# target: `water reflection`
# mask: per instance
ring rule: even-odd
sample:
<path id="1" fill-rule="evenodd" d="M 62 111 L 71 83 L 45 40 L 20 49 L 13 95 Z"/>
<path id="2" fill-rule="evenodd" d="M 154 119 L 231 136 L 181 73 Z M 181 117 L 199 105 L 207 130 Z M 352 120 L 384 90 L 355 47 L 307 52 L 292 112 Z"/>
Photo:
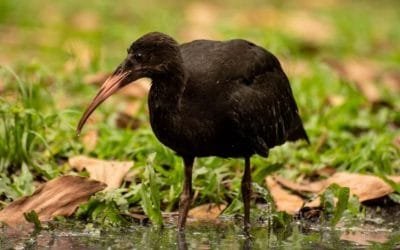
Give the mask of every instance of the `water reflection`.
<path id="1" fill-rule="evenodd" d="M 103 228 L 98 226 L 88 225 L 72 222 L 55 223 L 46 229 L 36 233 L 29 231 L 14 233 L 0 228 L 0 249 L 39 249 L 43 248 L 60 249 L 154 249 L 227 249 L 231 250 L 242 249 L 269 249 L 274 248 L 285 249 L 289 248 L 300 249 L 315 249 L 338 248 L 349 249 L 372 244 L 369 240 L 373 241 L 375 237 L 368 237 L 371 233 L 378 232 L 385 237 L 376 242 L 377 246 L 388 246 L 392 247 L 399 246 L 400 234 L 384 228 L 375 228 L 370 225 L 350 228 L 336 228 L 322 227 L 317 225 L 307 226 L 297 223 L 292 223 L 290 231 L 277 230 L 262 224 L 253 226 L 250 233 L 251 237 L 246 237 L 242 230 L 241 223 L 226 221 L 218 224 L 204 223 L 190 223 L 184 232 L 177 232 L 175 225 L 167 225 L 163 228 L 157 228 L 150 226 L 133 225 L 127 228 Z M 353 242 L 350 236 L 359 235 L 369 238 L 363 241 Z"/>
<path id="2" fill-rule="evenodd" d="M 187 250 L 188 248 L 188 246 L 186 240 L 185 231 L 179 231 L 177 232 L 178 238 L 177 236 L 178 248 L 180 250 Z"/>

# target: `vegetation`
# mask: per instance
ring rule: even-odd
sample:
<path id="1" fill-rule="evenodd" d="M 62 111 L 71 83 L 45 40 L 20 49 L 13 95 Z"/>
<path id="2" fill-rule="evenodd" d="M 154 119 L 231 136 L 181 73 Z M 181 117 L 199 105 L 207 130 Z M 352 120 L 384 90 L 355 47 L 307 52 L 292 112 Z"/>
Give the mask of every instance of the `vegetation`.
<path id="1" fill-rule="evenodd" d="M 356 2 L 330 1 L 324 6 L 304 2 L 290 1 L 283 3 L 276 1 L 269 5 L 256 1 L 233 1 L 229 4 L 221 2 L 202 4 L 183 1 L 162 2 L 112 1 L 24 1 L 2 0 L 0 4 L 1 53 L 0 58 L 0 206 L 4 206 L 19 197 L 33 193 L 36 184 L 73 172 L 67 162 L 69 157 L 81 154 L 108 160 L 131 160 L 135 162 L 133 169 L 137 174 L 116 190 L 98 194 L 78 210 L 77 218 L 114 225 L 126 222 L 125 214 L 131 211 L 144 211 L 155 224 L 162 222 L 162 212 L 171 212 L 177 209 L 183 178 L 182 162 L 173 152 L 159 143 L 153 134 L 149 125 L 145 98 L 140 98 L 142 105 L 135 117 L 141 122 L 138 129 L 120 128 L 116 125 L 117 111 L 121 111 L 132 99 L 125 97 L 112 98 L 96 112 L 95 123 L 85 127 L 86 131 L 97 130 L 98 138 L 95 148 L 86 147 L 82 139 L 76 135 L 75 128 L 81 113 L 99 87 L 87 83 L 89 75 L 112 71 L 124 57 L 126 49 L 132 41 L 144 33 L 157 30 L 171 35 L 181 42 L 191 40 L 195 31 L 204 36 L 225 39 L 240 37 L 251 40 L 267 48 L 281 59 L 292 84 L 293 91 L 311 141 L 310 147 L 303 142 L 291 143 L 273 149 L 267 159 L 256 156 L 252 159 L 254 180 L 258 196 L 266 195 L 265 177 L 275 171 L 290 179 L 303 179 L 312 176 L 317 170 L 328 166 L 343 171 L 374 174 L 380 176 L 400 174 L 400 106 L 399 89 L 387 83 L 387 76 L 399 86 L 400 79 L 391 77 L 399 74 L 400 56 L 400 4 L 396 1 L 377 2 L 371 1 Z M 243 164 L 241 159 L 223 159 L 211 157 L 197 160 L 194 169 L 194 186 L 197 196 L 193 206 L 212 202 L 229 205 L 226 214 L 240 212 L 240 182 Z M 332 223 L 336 224 L 343 215 L 354 210 L 355 203 L 349 201 L 349 190 L 332 186 L 323 197 L 324 203 L 332 215 Z M 367 74 L 343 73 L 340 68 L 352 69 L 348 64 L 355 59 L 380 77 L 371 77 Z M 363 90 L 362 84 L 371 80 L 376 88 L 378 99 L 371 99 Z M 339 203 L 333 208 L 332 195 L 339 197 Z M 281 215 L 277 214 L 278 221 L 285 221 Z"/>

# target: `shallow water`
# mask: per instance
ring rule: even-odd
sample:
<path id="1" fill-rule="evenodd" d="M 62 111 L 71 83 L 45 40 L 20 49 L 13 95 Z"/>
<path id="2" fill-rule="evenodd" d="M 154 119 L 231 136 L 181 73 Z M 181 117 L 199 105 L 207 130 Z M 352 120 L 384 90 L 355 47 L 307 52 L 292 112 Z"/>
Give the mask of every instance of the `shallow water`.
<path id="1" fill-rule="evenodd" d="M 265 223 L 253 225 L 250 238 L 244 235 L 239 220 L 229 219 L 221 220 L 217 223 L 203 222 L 191 222 L 184 233 L 178 233 L 174 224 L 170 223 L 162 228 L 157 228 L 153 226 L 144 226 L 135 224 L 124 228 L 104 228 L 72 221 L 50 223 L 45 229 L 38 232 L 25 233 L 4 228 L 0 229 L 0 249 L 228 249 L 232 250 L 239 249 L 367 249 L 391 249 L 400 248 L 399 218 L 392 218 L 391 223 L 385 219 L 364 220 L 356 226 L 338 226 L 334 228 L 320 226 L 298 221 L 291 224 L 285 229 L 273 229 Z"/>

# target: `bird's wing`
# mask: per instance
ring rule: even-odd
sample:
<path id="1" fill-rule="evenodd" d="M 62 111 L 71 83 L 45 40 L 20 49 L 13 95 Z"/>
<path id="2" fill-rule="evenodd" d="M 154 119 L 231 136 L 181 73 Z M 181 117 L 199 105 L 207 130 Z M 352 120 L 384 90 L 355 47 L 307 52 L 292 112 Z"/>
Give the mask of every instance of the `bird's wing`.
<path id="1" fill-rule="evenodd" d="M 254 151 L 262 155 L 270 148 L 283 143 L 287 140 L 308 139 L 301 122 L 288 79 L 282 69 L 278 60 L 274 55 L 262 48 L 244 40 L 237 39 L 224 42 L 201 40 L 181 45 L 181 52 L 189 78 L 185 93 L 185 100 L 190 102 L 191 111 L 198 110 L 195 115 L 218 121 L 218 127 L 227 128 L 235 133 L 233 136 L 239 137 L 254 146 Z"/>
<path id="2" fill-rule="evenodd" d="M 283 144 L 287 140 L 292 141 L 300 139 L 309 140 L 303 127 L 301 119 L 298 113 L 298 109 L 293 97 L 289 82 L 282 70 L 278 69 L 272 72 L 266 72 L 255 77 L 251 85 L 247 85 L 242 82 L 242 87 L 231 93 L 227 105 L 231 106 L 230 119 L 240 134 L 238 135 L 248 138 L 257 153 L 261 154 L 274 146 Z"/>
<path id="3" fill-rule="evenodd" d="M 245 83 L 250 84 L 255 76 L 263 72 L 267 69 L 272 69 L 279 66 L 279 61 L 270 53 L 264 49 L 250 42 L 240 39 L 225 41 L 226 42 L 205 40 L 196 40 L 192 42 L 180 45 L 180 48 L 185 67 L 189 76 L 195 80 L 194 84 L 212 86 L 212 85 L 229 83 L 233 80 L 240 79 Z"/>

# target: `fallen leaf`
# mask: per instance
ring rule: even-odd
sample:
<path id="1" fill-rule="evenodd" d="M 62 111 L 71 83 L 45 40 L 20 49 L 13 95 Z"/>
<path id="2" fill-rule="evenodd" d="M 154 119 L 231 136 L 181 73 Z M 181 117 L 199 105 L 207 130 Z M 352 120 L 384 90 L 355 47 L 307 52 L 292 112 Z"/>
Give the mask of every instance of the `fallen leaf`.
<path id="1" fill-rule="evenodd" d="M 270 29 L 278 26 L 280 21 L 283 15 L 281 11 L 274 7 L 270 6 L 266 7 L 261 8 L 244 10 L 235 12 L 235 14 L 232 19 L 235 26 L 244 28 L 249 27 L 254 27 L 256 26 Z"/>
<path id="2" fill-rule="evenodd" d="M 199 220 L 216 220 L 218 217 L 226 207 L 226 205 L 225 204 L 221 204 L 209 203 L 211 204 L 207 204 L 201 205 L 190 210 L 188 215 L 192 218 Z"/>
<path id="3" fill-rule="evenodd" d="M 277 182 L 284 187 L 297 192 L 303 192 L 320 193 L 324 192 L 327 187 L 334 183 L 340 186 L 350 188 L 350 194 L 357 196 L 360 202 L 376 199 L 390 194 L 394 191 L 392 187 L 380 178 L 372 175 L 366 175 L 343 172 L 337 172 L 327 179 L 319 181 L 307 183 L 297 183 L 290 181 L 278 176 L 274 177 Z M 310 202 L 306 203 L 306 206 L 311 207 L 316 207 L 320 205 L 320 200 L 318 198 Z M 400 183 L 400 176 L 387 177 L 396 183 Z"/>
<path id="4" fill-rule="evenodd" d="M 316 174 L 319 176 L 325 177 L 329 177 L 335 174 L 336 172 L 336 168 L 330 167 L 331 166 L 326 166 L 322 168 L 316 170 Z"/>
<path id="5" fill-rule="evenodd" d="M 329 20 L 318 17 L 312 15 L 308 12 L 304 11 L 292 11 L 287 13 L 286 18 L 283 19 L 283 27 L 289 34 L 297 37 L 308 43 L 319 45 L 323 45 L 328 43 L 332 41 L 335 36 L 336 32 L 332 24 Z"/>
<path id="6" fill-rule="evenodd" d="M 371 200 L 382 197 L 394 192 L 393 188 L 383 180 L 381 178 L 371 175 L 353 174 L 355 173 L 337 172 L 332 177 L 327 179 L 326 183 L 326 187 L 334 183 L 339 185 L 343 187 L 348 187 L 350 190 L 350 194 L 357 196 L 360 202 Z M 395 182 L 400 183 L 400 176 L 396 176 L 392 177 L 387 177 Z"/>
<path id="7" fill-rule="evenodd" d="M 302 183 L 298 183 L 285 179 L 282 177 L 278 176 L 274 176 L 274 180 L 279 184 L 288 189 L 299 192 L 306 192 L 317 193 L 324 189 L 326 186 L 326 180 L 323 180 L 314 182 Z"/>
<path id="8" fill-rule="evenodd" d="M 85 169 L 89 174 L 91 178 L 103 182 L 107 184 L 106 190 L 115 189 L 120 187 L 125 177 L 134 163 L 131 161 L 111 161 L 101 160 L 84 156 L 77 156 L 69 158 L 69 165 L 79 171 L 83 171 Z"/>
<path id="9" fill-rule="evenodd" d="M 320 207 L 321 205 L 321 201 L 320 197 L 316 197 L 316 198 L 312 200 L 305 203 L 304 207 L 315 208 Z M 335 205 L 337 200 L 336 197 L 334 203 L 335 201 Z"/>
<path id="10" fill-rule="evenodd" d="M 382 101 L 381 93 L 375 83 L 377 79 L 380 70 L 377 64 L 371 61 L 364 59 L 349 59 L 341 62 L 334 60 L 326 60 L 327 64 L 338 73 L 338 75 L 351 82 L 354 82 L 358 88 L 370 103 L 378 103 Z"/>
<path id="11" fill-rule="evenodd" d="M 85 84 L 94 85 L 99 85 L 103 84 L 110 75 L 110 73 L 102 72 L 96 72 L 98 73 L 86 75 L 83 79 L 83 81 Z"/>
<path id="12" fill-rule="evenodd" d="M 306 76 L 310 76 L 312 73 L 312 71 L 310 67 L 310 64 L 304 60 L 282 59 L 281 62 L 282 66 L 288 74 L 288 75 L 293 76 L 302 76 L 302 77 Z"/>
<path id="13" fill-rule="evenodd" d="M 215 30 L 215 24 L 218 18 L 219 10 L 218 6 L 213 4 L 201 1 L 195 1 L 197 2 L 190 3 L 184 11 L 186 21 L 187 25 L 182 28 L 182 36 L 184 40 L 206 39 L 216 39 L 217 37 Z"/>
<path id="14" fill-rule="evenodd" d="M 75 14 L 72 18 L 72 22 L 73 26 L 79 30 L 86 31 L 92 31 L 97 30 L 100 24 L 100 19 L 97 13 L 92 11 L 88 11 L 86 10 L 84 11 L 80 11 L 76 13 Z"/>
<path id="15" fill-rule="evenodd" d="M 61 176 L 44 184 L 35 191 L 32 195 L 21 198 L 13 202 L 0 211 L 0 221 L 1 221 L 11 226 L 26 222 L 23 214 L 34 210 L 38 216 L 40 221 L 48 221 L 57 216 L 69 216 L 73 214 L 79 205 L 87 201 L 91 195 L 104 189 L 106 185 L 100 182 L 86 178 L 77 176 Z"/>
<path id="16" fill-rule="evenodd" d="M 81 137 L 82 139 L 82 143 L 84 147 L 87 151 L 91 151 L 95 149 L 98 139 L 98 134 L 97 130 L 89 130 L 85 135 Z"/>
<path id="17" fill-rule="evenodd" d="M 266 177 L 266 184 L 269 191 L 274 201 L 277 210 L 280 211 L 284 211 L 290 214 L 294 214 L 298 212 L 301 208 L 303 206 L 304 202 L 299 196 L 292 194 L 286 190 L 281 187 L 278 182 L 273 179 L 275 178 L 271 176 L 267 176 L 269 177 Z"/>

